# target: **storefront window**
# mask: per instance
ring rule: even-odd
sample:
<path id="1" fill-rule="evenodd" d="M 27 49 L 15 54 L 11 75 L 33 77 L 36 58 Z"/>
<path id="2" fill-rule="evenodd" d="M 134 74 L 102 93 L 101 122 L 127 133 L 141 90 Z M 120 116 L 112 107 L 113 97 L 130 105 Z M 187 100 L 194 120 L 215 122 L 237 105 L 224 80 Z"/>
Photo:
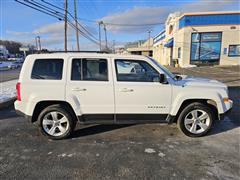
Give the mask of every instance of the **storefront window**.
<path id="1" fill-rule="evenodd" d="M 229 45 L 229 51 L 228 56 L 231 56 L 229 57 L 234 56 L 240 56 L 240 45 Z"/>
<path id="2" fill-rule="evenodd" d="M 209 61 L 209 62 L 213 61 L 217 61 L 220 59 L 221 45 L 221 39 L 222 33 L 220 32 L 210 32 L 208 33 L 194 33 L 192 34 L 191 53 L 191 57 L 190 57 L 192 62 L 201 61 Z"/>
<path id="3" fill-rule="evenodd" d="M 181 58 L 181 47 L 179 47 L 178 50 L 178 58 Z"/>

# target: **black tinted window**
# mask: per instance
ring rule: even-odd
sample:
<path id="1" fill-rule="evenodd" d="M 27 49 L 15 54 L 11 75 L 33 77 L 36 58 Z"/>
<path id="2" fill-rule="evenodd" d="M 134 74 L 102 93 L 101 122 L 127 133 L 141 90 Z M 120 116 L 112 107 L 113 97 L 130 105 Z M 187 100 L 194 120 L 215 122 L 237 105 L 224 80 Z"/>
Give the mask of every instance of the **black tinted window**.
<path id="1" fill-rule="evenodd" d="M 31 77 L 33 79 L 45 79 L 58 80 L 62 79 L 63 61 L 62 59 L 36 59 L 34 63 L 32 72 Z"/>
<path id="2" fill-rule="evenodd" d="M 79 59 L 74 59 L 73 58 L 72 65 L 71 80 L 80 80 L 82 79 L 82 75 L 81 64 L 82 62 L 81 61 L 83 60 Z"/>
<path id="3" fill-rule="evenodd" d="M 115 63 L 117 74 L 117 80 L 120 81 L 127 81 L 146 82 L 154 82 L 154 78 L 158 78 L 159 77 L 159 73 L 150 65 L 146 62 L 142 61 L 130 60 L 116 60 Z"/>
<path id="4" fill-rule="evenodd" d="M 72 67 L 71 80 L 79 80 L 96 81 L 108 81 L 108 73 L 107 64 L 107 60 L 103 59 L 73 59 L 72 63 Z"/>

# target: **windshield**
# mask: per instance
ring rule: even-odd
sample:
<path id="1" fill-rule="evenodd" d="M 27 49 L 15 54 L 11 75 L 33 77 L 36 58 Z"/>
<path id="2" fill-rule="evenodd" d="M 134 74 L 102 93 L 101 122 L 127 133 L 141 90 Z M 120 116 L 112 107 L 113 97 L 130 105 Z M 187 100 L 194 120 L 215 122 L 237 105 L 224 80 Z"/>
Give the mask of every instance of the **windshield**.
<path id="1" fill-rule="evenodd" d="M 153 59 L 149 57 L 148 58 L 157 66 L 166 74 L 168 75 L 166 76 L 168 76 L 175 80 L 176 79 L 175 75 L 171 72 L 165 67 L 163 66 L 154 59 Z"/>

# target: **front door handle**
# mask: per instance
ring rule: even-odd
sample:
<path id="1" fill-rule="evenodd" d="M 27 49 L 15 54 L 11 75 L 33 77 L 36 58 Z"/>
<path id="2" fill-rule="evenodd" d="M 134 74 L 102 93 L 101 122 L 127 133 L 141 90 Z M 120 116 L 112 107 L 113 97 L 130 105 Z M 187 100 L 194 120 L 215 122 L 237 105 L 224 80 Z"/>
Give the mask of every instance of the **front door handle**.
<path id="1" fill-rule="evenodd" d="M 88 89 L 84 88 L 73 88 L 72 91 L 86 91 Z"/>
<path id="2" fill-rule="evenodd" d="M 119 90 L 122 92 L 133 92 L 135 90 L 132 89 L 124 88 Z"/>

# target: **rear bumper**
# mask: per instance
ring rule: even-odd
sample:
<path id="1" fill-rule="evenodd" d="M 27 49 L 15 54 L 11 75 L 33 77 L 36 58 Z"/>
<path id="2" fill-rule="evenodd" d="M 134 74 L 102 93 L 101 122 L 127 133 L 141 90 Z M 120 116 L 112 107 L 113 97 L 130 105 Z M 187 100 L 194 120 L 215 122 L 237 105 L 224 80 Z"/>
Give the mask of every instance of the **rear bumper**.
<path id="1" fill-rule="evenodd" d="M 25 107 L 27 107 L 23 105 L 26 105 L 21 102 L 16 100 L 14 103 L 16 113 L 21 116 L 22 116 L 30 122 L 32 122 L 32 116 L 30 116 L 23 112 L 27 112 L 26 111 Z"/>
<path id="2" fill-rule="evenodd" d="M 18 115 L 23 116 L 26 120 L 27 118 L 27 121 L 32 123 L 32 116 L 29 116 L 18 110 L 15 110 Z"/>

